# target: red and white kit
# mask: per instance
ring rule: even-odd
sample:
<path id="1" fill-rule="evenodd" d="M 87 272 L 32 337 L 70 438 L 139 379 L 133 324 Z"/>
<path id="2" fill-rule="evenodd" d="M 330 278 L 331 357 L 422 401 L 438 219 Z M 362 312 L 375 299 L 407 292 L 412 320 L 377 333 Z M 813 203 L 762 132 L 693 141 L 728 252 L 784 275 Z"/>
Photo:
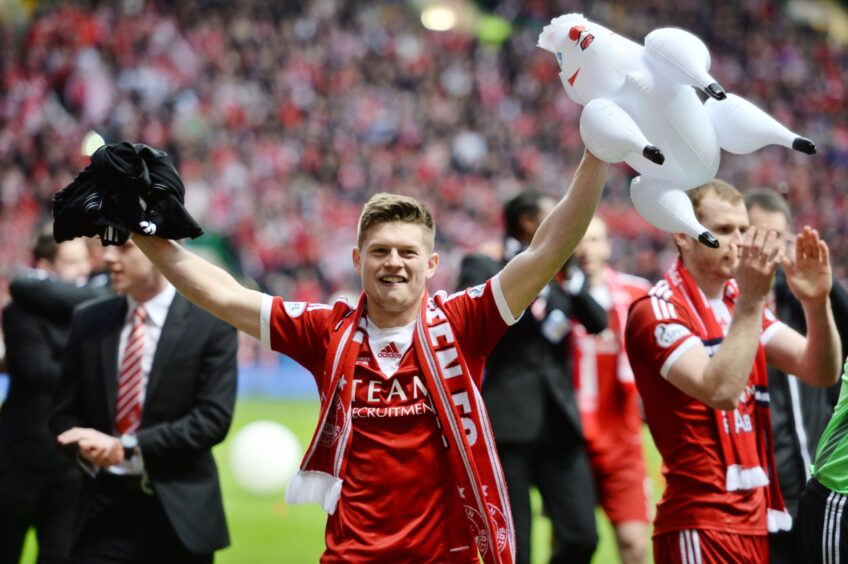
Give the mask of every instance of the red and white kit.
<path id="1" fill-rule="evenodd" d="M 652 435 L 664 462 L 663 471 L 667 484 L 654 522 L 655 556 L 666 562 L 679 560 L 681 552 L 665 555 L 656 553 L 658 546 L 679 546 L 664 533 L 684 531 L 715 531 L 737 535 L 740 540 L 768 535 L 767 531 L 784 529 L 791 521 L 783 506 L 774 476 L 764 346 L 782 326 L 768 309 L 764 309 L 759 349 L 746 387 L 735 410 L 731 412 L 713 409 L 680 390 L 665 379 L 677 359 L 700 341 L 711 356 L 717 351 L 729 327 L 738 290 L 733 281 L 728 282 L 720 299 L 707 300 L 680 261 L 646 296 L 632 305 L 626 328 L 625 342 Z M 749 549 L 755 551 L 764 546 L 759 538 Z"/>
<path id="2" fill-rule="evenodd" d="M 624 346 L 624 329 L 629 307 L 634 300 L 645 295 L 651 286 L 647 280 L 605 268 L 604 274 L 605 287 L 591 289 L 593 298 L 608 311 L 608 328 L 599 335 L 591 335 L 580 325 L 576 325 L 572 333 L 574 382 L 577 390 L 577 399 L 600 504 L 613 524 L 631 521 L 648 522 L 648 498 L 646 490 L 647 475 L 641 437 L 642 420 L 634 378 Z"/>
<path id="3" fill-rule="evenodd" d="M 262 340 L 265 345 L 294 359 L 312 372 L 322 396 L 322 416 L 328 417 L 311 448 L 331 447 L 337 462 L 335 498 L 323 502 L 329 516 L 325 534 L 327 548 L 320 561 L 447 562 L 479 562 L 478 549 L 486 561 L 499 561 L 491 555 L 514 553 L 512 528 L 507 496 L 484 408 L 477 392 L 453 394 L 454 409 L 471 450 L 485 446 L 494 457 L 492 486 L 481 486 L 486 505 L 473 504 L 475 484 L 464 488 L 448 450 L 453 435 L 439 416 L 440 396 L 427 382 L 426 354 L 421 353 L 420 320 L 404 327 L 379 330 L 367 320 L 367 310 L 354 328 L 357 351 L 349 373 L 342 373 L 337 386 L 345 392 L 327 392 L 328 379 L 334 377 L 327 368 L 328 354 L 334 354 L 337 365 L 343 365 L 346 348 L 332 345 L 334 331 L 365 309 L 363 299 L 358 310 L 342 302 L 330 305 L 286 302 L 280 297 L 265 296 L 262 309 Z M 475 387 L 479 389 L 486 358 L 508 326 L 514 322 L 495 276 L 485 284 L 447 297 L 438 293 L 421 314 L 428 317 L 429 336 L 441 377 L 457 382 L 462 361 Z M 298 488 L 308 489 L 312 475 L 321 474 L 302 466 Z M 475 426 L 461 414 L 475 408 L 482 411 L 482 423 Z M 443 315 L 449 323 L 432 325 L 434 315 Z M 482 472 L 479 459 L 463 460 Z M 457 346 L 437 348 L 437 343 L 449 341 Z M 348 439 L 347 449 L 333 446 Z M 488 507 L 488 516 L 480 514 L 480 507 Z M 350 407 L 343 405 L 346 393 Z"/>

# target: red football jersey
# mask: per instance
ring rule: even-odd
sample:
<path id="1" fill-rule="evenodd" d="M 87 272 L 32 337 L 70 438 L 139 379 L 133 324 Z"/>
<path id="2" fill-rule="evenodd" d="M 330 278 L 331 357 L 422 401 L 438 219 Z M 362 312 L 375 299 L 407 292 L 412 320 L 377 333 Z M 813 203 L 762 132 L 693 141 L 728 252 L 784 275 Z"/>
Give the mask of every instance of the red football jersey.
<path id="1" fill-rule="evenodd" d="M 626 326 L 625 342 L 637 387 L 642 399 L 647 421 L 657 447 L 663 458 L 663 473 L 668 484 L 657 508 L 653 534 L 682 529 L 710 529 L 741 534 L 767 535 L 765 493 L 762 487 L 731 492 L 726 491 L 726 472 L 718 439 L 714 410 L 670 384 L 666 378 L 675 361 L 686 351 L 700 342 L 701 321 L 686 307 L 685 299 L 672 290 L 663 279 L 650 291 L 651 295 L 636 302 L 631 309 Z M 766 344 L 782 325 L 769 311 L 764 310 L 761 343 Z M 732 315 L 733 301 L 712 303 L 725 335 Z M 704 341 L 708 353 L 719 345 Z M 746 401 L 754 402 L 754 395 L 749 393 Z"/>
<path id="2" fill-rule="evenodd" d="M 325 536 L 327 548 L 320 561 L 445 562 L 479 562 L 478 551 L 469 530 L 464 508 L 458 495 L 439 425 L 412 346 L 403 353 L 399 369 L 389 377 L 381 371 L 375 354 L 397 354 L 395 346 L 372 352 L 366 337 L 361 347 L 353 379 L 352 438 L 341 495 L 336 511 L 328 519 Z M 265 345 L 291 357 L 310 371 L 321 390 L 325 357 L 329 343 L 331 310 L 328 305 L 284 302 L 281 297 L 263 300 L 262 338 Z M 485 284 L 448 296 L 443 306 L 472 377 L 479 387 L 487 356 L 513 320 L 495 277 Z"/>
<path id="3" fill-rule="evenodd" d="M 582 325 L 575 325 L 572 335 L 572 356 L 574 380 L 584 435 L 589 442 L 599 446 L 619 444 L 640 433 L 641 417 L 633 375 L 624 346 L 624 330 L 628 309 L 632 302 L 646 294 L 651 284 L 645 279 L 607 269 L 605 273 L 607 284 L 605 296 L 592 295 L 608 312 L 608 327 L 599 335 L 589 334 Z"/>

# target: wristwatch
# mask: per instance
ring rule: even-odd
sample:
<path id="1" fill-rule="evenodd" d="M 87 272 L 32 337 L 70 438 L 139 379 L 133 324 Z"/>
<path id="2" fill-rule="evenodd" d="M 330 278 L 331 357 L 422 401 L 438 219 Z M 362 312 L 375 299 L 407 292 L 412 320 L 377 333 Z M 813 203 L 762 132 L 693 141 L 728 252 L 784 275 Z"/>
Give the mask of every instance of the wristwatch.
<path id="1" fill-rule="evenodd" d="M 138 440 L 136 435 L 132 434 L 124 434 L 119 439 L 124 451 L 124 460 L 129 460 L 138 454 Z"/>

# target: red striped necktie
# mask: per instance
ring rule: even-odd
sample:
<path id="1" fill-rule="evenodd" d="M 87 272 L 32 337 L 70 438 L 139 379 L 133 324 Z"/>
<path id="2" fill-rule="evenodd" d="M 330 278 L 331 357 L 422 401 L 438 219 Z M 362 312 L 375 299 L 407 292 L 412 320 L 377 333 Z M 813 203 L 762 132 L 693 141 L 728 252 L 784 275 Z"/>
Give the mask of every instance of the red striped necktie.
<path id="1" fill-rule="evenodd" d="M 145 320 L 148 314 L 142 305 L 137 305 L 132 314 L 133 324 L 127 340 L 120 368 L 116 414 L 116 428 L 119 435 L 135 432 L 139 426 L 141 417 L 142 405 L 141 401 L 143 386 L 142 361 L 145 339 Z"/>

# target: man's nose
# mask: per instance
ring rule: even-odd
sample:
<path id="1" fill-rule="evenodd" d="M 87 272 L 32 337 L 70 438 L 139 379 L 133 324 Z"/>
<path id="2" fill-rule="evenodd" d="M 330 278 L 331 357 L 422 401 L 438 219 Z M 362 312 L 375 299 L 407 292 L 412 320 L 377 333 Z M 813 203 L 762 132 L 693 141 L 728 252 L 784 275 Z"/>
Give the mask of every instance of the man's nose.
<path id="1" fill-rule="evenodd" d="M 732 237 L 730 243 L 739 245 L 744 239 L 744 232 L 739 229 L 735 229 L 733 232 Z"/>
<path id="2" fill-rule="evenodd" d="M 399 253 L 396 249 L 392 249 L 386 256 L 385 263 L 388 266 L 402 266 L 401 258 Z"/>
<path id="3" fill-rule="evenodd" d="M 117 247 L 113 245 L 109 245 L 104 249 L 102 257 L 104 261 L 108 263 L 112 263 L 116 262 L 118 254 Z"/>

